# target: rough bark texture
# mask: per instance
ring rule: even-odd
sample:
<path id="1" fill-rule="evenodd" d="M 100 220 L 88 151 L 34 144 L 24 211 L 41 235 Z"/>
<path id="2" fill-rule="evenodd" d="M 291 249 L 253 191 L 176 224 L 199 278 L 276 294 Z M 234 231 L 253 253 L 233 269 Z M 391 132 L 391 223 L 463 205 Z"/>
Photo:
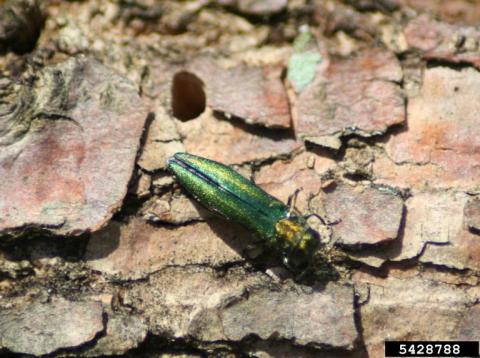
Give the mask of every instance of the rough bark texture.
<path id="1" fill-rule="evenodd" d="M 203 357 L 383 357 L 384 340 L 477 340 L 480 335 L 480 39 L 480 3 L 471 1 L 347 0 L 312 0 L 78 1 L 0 0 L 0 235 L 0 354 L 48 356 Z M 253 234 L 206 211 L 177 186 L 166 168 L 166 159 L 181 150 L 226 163 L 284 202 L 299 188 L 295 206 L 304 214 L 317 214 L 308 220 L 321 234 L 322 243 L 312 276 L 301 280 L 283 267 L 275 255 L 256 246 Z"/>

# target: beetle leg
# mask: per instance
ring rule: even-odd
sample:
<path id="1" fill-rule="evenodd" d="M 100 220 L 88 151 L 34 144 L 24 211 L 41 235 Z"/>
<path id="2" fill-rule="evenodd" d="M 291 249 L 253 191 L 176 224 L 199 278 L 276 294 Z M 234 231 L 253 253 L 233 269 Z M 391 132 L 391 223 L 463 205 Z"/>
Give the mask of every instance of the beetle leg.
<path id="1" fill-rule="evenodd" d="M 302 186 L 301 188 L 297 188 L 294 193 L 290 195 L 287 202 L 288 212 L 288 216 L 290 216 L 295 210 L 295 206 L 298 195 L 303 189 Z"/>
<path id="2" fill-rule="evenodd" d="M 254 259 L 260 256 L 264 251 L 264 242 L 260 240 L 257 240 L 259 241 L 247 245 L 245 249 L 246 254 L 250 259 Z"/>
<path id="3" fill-rule="evenodd" d="M 300 281 L 304 278 L 307 273 L 311 273 L 311 268 L 309 267 L 307 267 L 295 276 L 295 281 Z"/>

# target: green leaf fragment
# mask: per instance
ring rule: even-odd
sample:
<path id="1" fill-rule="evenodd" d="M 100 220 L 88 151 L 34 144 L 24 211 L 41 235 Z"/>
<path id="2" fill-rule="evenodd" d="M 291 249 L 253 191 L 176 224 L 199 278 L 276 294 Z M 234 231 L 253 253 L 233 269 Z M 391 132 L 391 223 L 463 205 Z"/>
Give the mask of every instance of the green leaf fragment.
<path id="1" fill-rule="evenodd" d="M 317 52 L 310 51 L 308 52 L 298 53 L 294 53 L 289 60 L 288 71 L 287 75 L 288 79 L 292 84 L 296 92 L 299 93 L 313 81 L 315 77 L 317 65 L 322 61 L 321 55 Z"/>
<path id="2" fill-rule="evenodd" d="M 314 80 L 318 63 L 322 63 L 322 57 L 319 52 L 318 45 L 314 36 L 307 28 L 301 32 L 296 38 L 293 45 L 294 52 L 289 61 L 287 77 L 297 93 L 301 92 L 306 87 Z"/>

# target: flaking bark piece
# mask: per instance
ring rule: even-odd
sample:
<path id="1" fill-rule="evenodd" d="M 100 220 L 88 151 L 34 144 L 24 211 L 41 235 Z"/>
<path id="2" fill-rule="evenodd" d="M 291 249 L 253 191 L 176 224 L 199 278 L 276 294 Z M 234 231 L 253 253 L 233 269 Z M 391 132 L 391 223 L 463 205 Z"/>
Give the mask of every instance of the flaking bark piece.
<path id="1" fill-rule="evenodd" d="M 263 339 L 268 339 L 274 336 L 285 339 L 294 339 L 296 343 L 303 345 L 309 344 L 326 345 L 337 348 L 352 349 L 358 333 L 353 320 L 353 290 L 349 287 L 331 284 L 323 291 L 310 294 L 301 294 L 287 290 L 278 292 L 263 290 L 250 294 L 247 299 L 237 302 L 222 310 L 222 318 L 223 332 L 229 340 L 239 341 L 252 333 Z"/>
<path id="2" fill-rule="evenodd" d="M 139 344 L 145 340 L 147 333 L 147 327 L 138 316 L 130 314 L 109 314 L 105 334 L 98 339 L 95 345 L 84 352 L 82 352 L 81 356 L 86 357 L 96 357 L 106 355 L 110 356 L 115 355 L 122 355 L 134 348 L 138 347 Z"/>
<path id="3" fill-rule="evenodd" d="M 425 69 L 423 83 L 419 94 L 408 101 L 408 130 L 400 131 L 392 136 L 386 146 L 386 153 L 396 165 L 393 169 L 395 174 L 386 172 L 392 169 L 380 167 L 380 161 L 373 166 L 376 177 L 392 176 L 395 181 L 394 185 L 405 187 L 421 187 L 454 188 L 472 190 L 477 187 L 480 174 L 480 127 L 478 123 L 478 114 L 480 110 L 480 73 L 472 68 L 465 68 L 457 70 L 442 66 Z"/>
<path id="4" fill-rule="evenodd" d="M 475 201 L 469 202 L 469 195 L 459 192 L 453 196 L 454 200 L 449 200 L 443 209 L 443 215 L 437 218 L 439 223 L 449 222 L 452 218 L 456 218 L 456 225 L 447 227 L 448 230 L 442 234 L 448 238 L 448 245 L 439 245 L 434 242 L 426 244 L 422 256 L 418 259 L 422 262 L 463 270 L 468 269 L 477 271 L 480 270 L 480 237 L 477 232 L 473 230 L 469 230 L 469 226 L 474 223 L 476 209 L 478 215 L 478 208 L 475 208 Z M 438 223 L 437 227 L 442 227 Z M 447 212 L 448 208 L 451 213 Z"/>
<path id="5" fill-rule="evenodd" d="M 32 86 L 26 84 L 16 104 L 0 117 L 0 176 L 2 180 L 0 191 L 0 233 L 27 227 L 44 228 L 57 234 L 80 234 L 87 231 L 94 231 L 103 226 L 120 206 L 127 191 L 127 186 L 133 171 L 135 159 L 147 115 L 147 111 L 139 97 L 134 84 L 96 61 L 79 57 L 45 69 L 37 74 L 38 78 Z"/>
<path id="6" fill-rule="evenodd" d="M 457 0 L 444 2 L 435 0 L 418 1 L 416 0 L 398 0 L 398 3 L 415 10 L 416 13 L 421 14 L 427 13 L 432 15 L 436 18 L 450 24 L 456 23 L 457 24 L 462 24 L 474 26 L 478 25 L 480 18 L 480 7 L 477 1 L 471 1 Z"/>
<path id="7" fill-rule="evenodd" d="M 98 333 L 104 329 L 102 304 L 94 301 L 88 302 L 71 302 L 60 298 L 49 303 L 33 303 L 20 307 L 0 311 L 0 348 L 5 348 L 13 352 L 36 355 L 43 355 L 51 353 L 63 348 L 72 348 L 93 340 Z"/>
<path id="8" fill-rule="evenodd" d="M 127 225 L 113 221 L 105 228 L 92 236 L 88 244 L 86 252 L 86 259 L 88 266 L 109 276 L 115 276 L 123 280 L 143 278 L 154 272 L 164 269 L 169 266 L 200 265 L 220 266 L 229 263 L 243 260 L 240 254 L 251 241 L 248 234 L 242 230 L 232 230 L 231 226 L 225 227 L 223 220 L 217 223 L 213 219 L 208 224 L 199 222 L 190 225 L 180 226 L 174 229 L 153 226 L 140 219 L 132 219 Z"/>
<path id="9" fill-rule="evenodd" d="M 480 55 L 479 51 L 480 45 L 480 31 L 473 27 L 468 27 L 436 21 L 427 15 L 422 15 L 417 17 L 408 24 L 404 31 L 406 40 L 409 48 L 419 51 L 422 56 L 426 59 L 435 60 L 443 60 L 454 63 L 469 63 L 480 69 Z"/>
<path id="10" fill-rule="evenodd" d="M 352 133 L 366 137 L 382 134 L 392 125 L 403 123 L 405 118 L 404 98 L 397 83 L 402 79 L 402 72 L 398 61 L 391 52 L 378 49 L 364 50 L 353 57 L 342 59 L 331 59 L 328 68 L 319 67 L 315 79 L 296 99 L 296 109 L 295 130 L 299 136 L 312 143 L 337 150 L 341 145 L 339 138 Z"/>
<path id="11" fill-rule="evenodd" d="M 472 305 L 478 297 L 469 297 L 466 291 L 460 286 L 438 282 L 414 276 L 399 278 L 390 276 L 386 278 L 373 277 L 362 273 L 356 273 L 353 278 L 355 282 L 369 283 L 369 298 L 367 302 L 359 307 L 364 341 L 369 356 L 374 357 L 384 356 L 384 344 L 385 338 L 402 341 L 409 340 L 413 338 L 420 340 L 441 340 L 445 337 L 459 337 L 463 331 L 466 314 L 474 313 L 465 308 Z"/>
<path id="12" fill-rule="evenodd" d="M 332 191 L 326 193 L 324 201 L 325 209 L 327 213 L 329 221 L 336 223 L 332 226 L 333 236 L 335 242 L 346 245 L 376 244 L 392 240 L 398 237 L 404 207 L 402 198 L 393 192 L 388 190 L 368 187 L 366 188 L 355 188 L 345 184 L 340 184 Z"/>
<path id="13" fill-rule="evenodd" d="M 480 242 L 477 235 L 469 231 L 463 226 L 466 219 L 463 211 L 468 199 L 467 194 L 461 192 L 445 191 L 416 192 L 405 202 L 406 210 L 405 223 L 400 237 L 388 245 L 383 245 L 381 249 L 375 248 L 360 250 L 350 253 L 358 260 L 372 266 L 379 267 L 386 261 L 399 261 L 417 258 L 419 261 L 463 270 L 468 268 L 478 270 L 480 254 Z"/>
<path id="14" fill-rule="evenodd" d="M 141 210 L 142 216 L 148 221 L 154 223 L 167 223 L 177 225 L 188 223 L 194 221 L 203 221 L 202 215 L 207 215 L 207 211 L 201 210 L 199 204 L 192 199 L 184 195 L 172 195 L 167 194 L 159 198 L 155 197 L 144 205 Z"/>
<path id="15" fill-rule="evenodd" d="M 258 125 L 271 128 L 289 128 L 291 124 L 290 110 L 287 95 L 281 79 L 282 67 L 277 65 L 251 66 L 241 64 L 227 68 L 208 58 L 200 58 L 187 65 L 187 69 L 199 77 L 205 85 L 207 103 L 213 110 L 224 114 L 227 118 L 232 117 L 238 118 L 249 124 Z"/>

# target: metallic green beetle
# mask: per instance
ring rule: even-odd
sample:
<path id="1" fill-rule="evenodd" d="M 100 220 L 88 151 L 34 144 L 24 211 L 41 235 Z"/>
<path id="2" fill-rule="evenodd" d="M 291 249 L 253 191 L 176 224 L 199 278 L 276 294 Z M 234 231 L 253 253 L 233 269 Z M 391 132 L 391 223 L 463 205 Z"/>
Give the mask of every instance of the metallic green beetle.
<path id="1" fill-rule="evenodd" d="M 305 218 L 299 215 L 290 207 L 270 195 L 229 167 L 220 163 L 204 158 L 186 153 L 177 153 L 168 160 L 168 168 L 187 191 L 206 208 L 246 227 L 256 233 L 265 243 L 279 251 L 286 266 L 294 271 L 303 270 L 309 266 L 319 245 L 318 234 L 307 225 Z"/>

